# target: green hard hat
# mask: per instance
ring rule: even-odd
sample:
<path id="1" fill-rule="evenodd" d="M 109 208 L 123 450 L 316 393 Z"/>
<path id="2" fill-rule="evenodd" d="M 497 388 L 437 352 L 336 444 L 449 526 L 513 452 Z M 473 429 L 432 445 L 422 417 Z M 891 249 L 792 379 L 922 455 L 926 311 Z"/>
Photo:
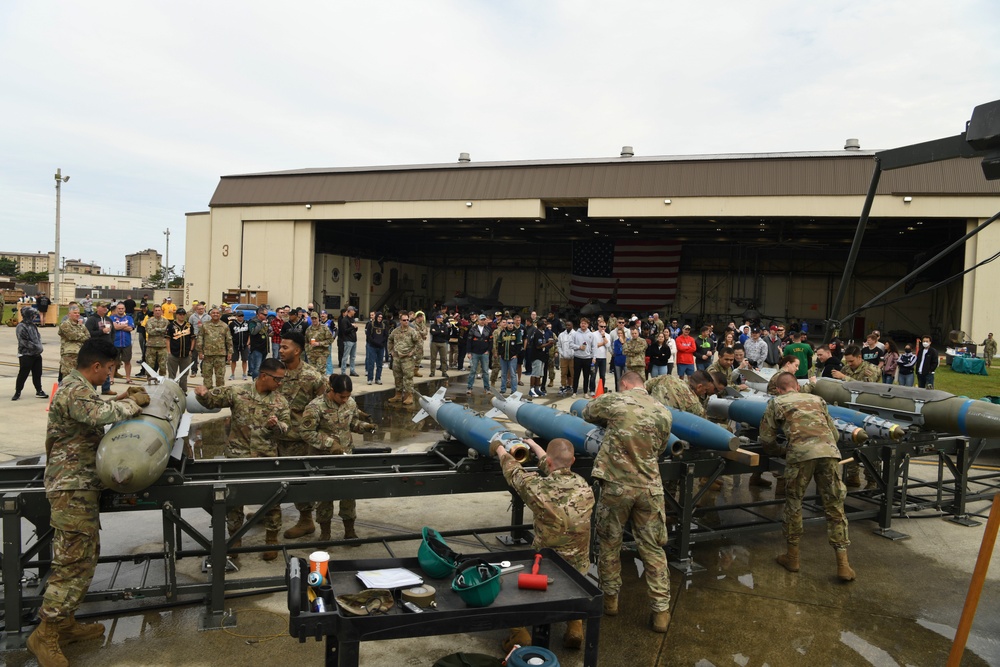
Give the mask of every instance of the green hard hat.
<path id="1" fill-rule="evenodd" d="M 499 595 L 501 585 L 500 568 L 481 559 L 473 558 L 463 562 L 456 571 L 456 575 L 452 583 L 452 589 L 469 607 L 484 607 L 490 605 Z"/>
<path id="2" fill-rule="evenodd" d="M 425 574 L 430 578 L 441 579 L 445 578 L 452 574 L 461 559 L 460 555 L 451 549 L 437 531 L 429 527 L 423 527 L 422 532 L 422 541 L 418 549 L 418 561 Z"/>

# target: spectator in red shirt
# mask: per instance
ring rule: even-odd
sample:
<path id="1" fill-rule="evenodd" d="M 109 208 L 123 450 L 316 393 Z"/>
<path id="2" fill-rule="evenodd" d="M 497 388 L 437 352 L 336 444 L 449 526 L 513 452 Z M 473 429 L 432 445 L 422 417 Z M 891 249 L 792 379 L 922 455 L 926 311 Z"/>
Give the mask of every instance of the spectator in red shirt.
<path id="1" fill-rule="evenodd" d="M 697 348 L 697 344 L 694 338 L 690 335 L 691 329 L 690 325 L 683 325 L 681 333 L 676 339 L 678 376 L 682 378 L 693 374 L 695 370 L 695 353 Z"/>
<path id="2" fill-rule="evenodd" d="M 282 329 L 288 318 L 290 309 L 289 305 L 276 310 L 276 316 L 270 321 L 271 331 L 272 357 L 278 359 L 278 350 L 280 346 Z"/>

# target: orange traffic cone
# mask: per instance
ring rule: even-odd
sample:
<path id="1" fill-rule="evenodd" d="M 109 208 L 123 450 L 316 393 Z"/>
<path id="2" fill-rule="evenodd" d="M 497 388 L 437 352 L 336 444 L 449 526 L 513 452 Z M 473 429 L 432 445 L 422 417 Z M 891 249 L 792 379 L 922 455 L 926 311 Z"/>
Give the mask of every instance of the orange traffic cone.
<path id="1" fill-rule="evenodd" d="M 605 393 L 603 379 L 599 378 L 597 382 L 596 389 L 594 396 L 595 398 L 600 396 Z"/>
<path id="2" fill-rule="evenodd" d="M 57 391 L 59 387 L 59 383 L 57 381 L 53 386 L 52 390 L 50 394 L 48 403 L 46 408 L 46 412 L 49 412 L 54 398 Z"/>

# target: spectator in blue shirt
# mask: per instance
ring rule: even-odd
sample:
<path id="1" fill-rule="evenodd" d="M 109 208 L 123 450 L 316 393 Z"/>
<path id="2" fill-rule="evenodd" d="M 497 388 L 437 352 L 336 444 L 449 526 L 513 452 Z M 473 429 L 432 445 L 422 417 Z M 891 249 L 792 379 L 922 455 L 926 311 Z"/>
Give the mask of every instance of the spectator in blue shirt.
<path id="1" fill-rule="evenodd" d="M 115 309 L 115 313 L 111 318 L 114 342 L 119 354 L 118 365 L 116 369 L 116 377 L 121 377 L 117 369 L 124 363 L 126 384 L 131 384 L 132 333 L 135 327 L 133 318 L 125 313 L 125 303 L 118 303 Z"/>

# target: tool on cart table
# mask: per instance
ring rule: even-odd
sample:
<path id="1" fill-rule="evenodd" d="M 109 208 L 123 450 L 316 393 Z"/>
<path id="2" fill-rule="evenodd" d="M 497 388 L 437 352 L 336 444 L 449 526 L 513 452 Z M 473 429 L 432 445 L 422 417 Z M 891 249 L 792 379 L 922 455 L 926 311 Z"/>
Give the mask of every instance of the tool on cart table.
<path id="1" fill-rule="evenodd" d="M 543 574 L 539 574 L 540 562 L 542 559 L 542 553 L 537 553 L 535 558 L 531 573 L 523 573 L 518 576 L 518 588 L 522 589 L 546 591 L 548 586 L 548 577 Z"/>

